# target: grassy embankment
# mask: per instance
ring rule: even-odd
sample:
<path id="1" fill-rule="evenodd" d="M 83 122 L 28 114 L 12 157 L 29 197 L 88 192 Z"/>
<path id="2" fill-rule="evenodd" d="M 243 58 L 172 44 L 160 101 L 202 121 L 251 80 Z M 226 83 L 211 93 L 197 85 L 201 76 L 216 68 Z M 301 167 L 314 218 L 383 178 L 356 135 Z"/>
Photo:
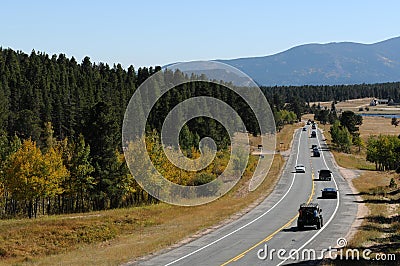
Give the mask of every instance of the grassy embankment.
<path id="1" fill-rule="evenodd" d="M 236 187 L 220 199 L 205 205 L 194 207 L 179 207 L 162 203 L 148 206 L 89 213 L 40 217 L 36 219 L 13 219 L 0 221 L 0 264 L 5 265 L 37 264 L 46 265 L 62 264 L 67 265 L 114 265 L 134 259 L 178 243 L 183 240 L 189 241 L 192 234 L 201 234 L 229 218 L 233 218 L 246 210 L 250 205 L 254 205 L 270 193 L 278 179 L 284 161 L 283 156 L 276 154 L 273 163 L 267 177 L 257 190 L 251 193 L 245 192 L 252 172 L 248 171 Z M 286 126 L 278 135 L 277 143 L 285 143 L 279 147 L 283 150 L 288 149 L 295 129 L 302 125 L 298 124 Z M 251 160 L 255 162 L 256 158 Z"/>
<path id="2" fill-rule="evenodd" d="M 353 236 L 349 241 L 348 248 L 357 248 L 361 250 L 368 248 L 375 254 L 380 253 L 397 253 L 397 260 L 400 260 L 400 189 L 388 187 L 392 178 L 396 181 L 398 187 L 400 187 L 400 175 L 393 171 L 381 172 L 375 170 L 375 165 L 366 161 L 366 149 L 364 148 L 359 151 L 355 147 L 350 155 L 332 150 L 336 161 L 341 167 L 358 170 L 362 170 L 359 177 L 353 179 L 352 182 L 362 200 L 357 203 L 364 203 L 369 211 L 356 219 L 362 219 L 361 225 Z M 370 135 L 388 134 L 396 135 L 400 135 L 400 130 L 391 125 L 391 118 L 373 117 L 363 117 L 363 123 L 360 127 L 360 135 L 365 143 Z M 330 125 L 319 125 L 324 131 L 329 145 L 331 141 L 329 131 Z M 343 261 L 337 260 L 334 265 L 352 265 L 353 261 Z M 360 261 L 358 265 L 370 265 L 372 261 Z M 389 265 L 388 260 L 384 264 Z"/>

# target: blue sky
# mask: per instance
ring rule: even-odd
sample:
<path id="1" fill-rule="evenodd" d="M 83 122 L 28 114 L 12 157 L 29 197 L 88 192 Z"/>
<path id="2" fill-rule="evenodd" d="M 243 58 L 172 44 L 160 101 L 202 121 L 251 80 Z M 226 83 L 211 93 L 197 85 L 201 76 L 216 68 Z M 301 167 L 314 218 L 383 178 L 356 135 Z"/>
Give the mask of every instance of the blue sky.
<path id="1" fill-rule="evenodd" d="M 199 1 L 144 1 L 93 1 L 89 0 L 85 1 L 21 1 L 15 0 L 1 3 L 0 28 L 0 46 L 30 53 L 32 49 L 50 54 L 64 53 L 69 57 L 73 56 L 80 62 L 84 56 L 89 56 L 93 62 L 121 63 L 123 67 L 161 65 L 182 61 L 221 59 L 270 55 L 304 43 L 321 43 L 347 41 L 369 43 L 380 41 L 400 35 L 400 1 L 343 0 L 329 1 L 316 0 L 246 1 L 205 0 Z"/>

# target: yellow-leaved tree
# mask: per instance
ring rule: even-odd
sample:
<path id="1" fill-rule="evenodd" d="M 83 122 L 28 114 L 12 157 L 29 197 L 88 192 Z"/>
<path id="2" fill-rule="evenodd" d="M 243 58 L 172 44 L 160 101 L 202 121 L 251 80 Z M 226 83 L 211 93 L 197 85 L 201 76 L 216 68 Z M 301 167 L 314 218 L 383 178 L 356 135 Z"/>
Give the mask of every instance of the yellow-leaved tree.
<path id="1" fill-rule="evenodd" d="M 4 186 L 11 194 L 12 198 L 18 201 L 26 203 L 26 210 L 29 218 L 36 217 L 38 201 L 42 197 L 51 197 L 62 193 L 62 181 L 69 173 L 63 164 L 60 152 L 54 148 L 50 148 L 44 155 L 32 140 L 29 139 L 24 141 L 21 147 L 13 154 L 9 158 L 4 181 Z"/>

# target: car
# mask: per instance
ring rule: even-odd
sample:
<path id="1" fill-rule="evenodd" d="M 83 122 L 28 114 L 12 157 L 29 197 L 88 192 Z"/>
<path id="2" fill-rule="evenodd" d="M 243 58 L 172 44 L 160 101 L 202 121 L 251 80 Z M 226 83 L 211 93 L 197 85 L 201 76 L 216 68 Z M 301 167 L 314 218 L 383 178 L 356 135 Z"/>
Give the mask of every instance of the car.
<path id="1" fill-rule="evenodd" d="M 311 134 L 311 138 L 316 138 L 316 131 L 312 131 Z"/>
<path id="2" fill-rule="evenodd" d="M 307 128 L 305 127 L 303 127 L 302 131 L 307 131 Z"/>
<path id="3" fill-rule="evenodd" d="M 332 198 L 336 199 L 337 197 L 337 190 L 334 188 L 328 187 L 321 190 L 322 192 L 322 198 Z"/>
<path id="4" fill-rule="evenodd" d="M 320 152 L 318 148 L 316 147 L 314 148 L 313 149 L 313 156 L 316 157 L 320 157 Z"/>
<path id="5" fill-rule="evenodd" d="M 328 169 L 322 169 L 318 171 L 319 173 L 319 180 L 324 181 L 331 181 L 333 176 L 332 177 L 332 172 Z"/>
<path id="6" fill-rule="evenodd" d="M 299 164 L 295 166 L 295 169 L 296 173 L 305 173 L 306 171 L 306 167 L 304 165 L 300 164 Z"/>
<path id="7" fill-rule="evenodd" d="M 312 144 L 311 147 L 312 151 L 313 150 L 318 147 L 317 146 L 316 144 Z"/>
<path id="8" fill-rule="evenodd" d="M 300 230 L 304 228 L 304 226 L 314 226 L 318 229 L 320 229 L 323 225 L 322 209 L 320 208 L 318 203 L 303 203 L 302 205 L 301 203 L 299 210 L 298 209 L 299 215 L 297 221 L 297 228 Z"/>
<path id="9" fill-rule="evenodd" d="M 312 124 L 312 129 L 316 129 L 316 124 Z"/>

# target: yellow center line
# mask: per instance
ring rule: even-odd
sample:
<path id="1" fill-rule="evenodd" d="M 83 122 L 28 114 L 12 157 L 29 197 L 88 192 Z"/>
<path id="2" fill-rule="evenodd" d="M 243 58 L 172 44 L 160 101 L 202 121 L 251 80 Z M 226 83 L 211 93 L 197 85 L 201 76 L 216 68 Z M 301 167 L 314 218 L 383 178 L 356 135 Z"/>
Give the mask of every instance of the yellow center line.
<path id="1" fill-rule="evenodd" d="M 243 257 L 249 252 L 254 249 L 261 244 L 262 244 L 269 241 L 270 240 L 279 232 L 290 225 L 298 216 L 298 214 L 297 214 L 292 218 L 284 225 L 262 240 L 252 246 L 238 255 L 224 263 L 220 266 L 224 266 L 230 263 L 237 261 Z M 312 186 L 312 190 L 307 201 L 307 204 L 310 203 L 314 195 L 314 191 L 315 187 L 314 182 L 314 174 L 312 166 L 311 166 L 311 172 Z M 312 165 L 311 162 L 311 158 L 310 160 L 310 164 Z"/>
<path id="2" fill-rule="evenodd" d="M 291 219 L 284 225 L 268 236 L 262 240 L 255 244 L 251 247 L 238 255 L 230 260 L 220 265 L 222 266 L 226 265 L 232 262 L 236 261 L 245 256 L 245 254 L 246 254 L 261 244 L 266 242 L 273 238 L 273 236 L 291 224 L 298 216 L 298 214 Z"/>

